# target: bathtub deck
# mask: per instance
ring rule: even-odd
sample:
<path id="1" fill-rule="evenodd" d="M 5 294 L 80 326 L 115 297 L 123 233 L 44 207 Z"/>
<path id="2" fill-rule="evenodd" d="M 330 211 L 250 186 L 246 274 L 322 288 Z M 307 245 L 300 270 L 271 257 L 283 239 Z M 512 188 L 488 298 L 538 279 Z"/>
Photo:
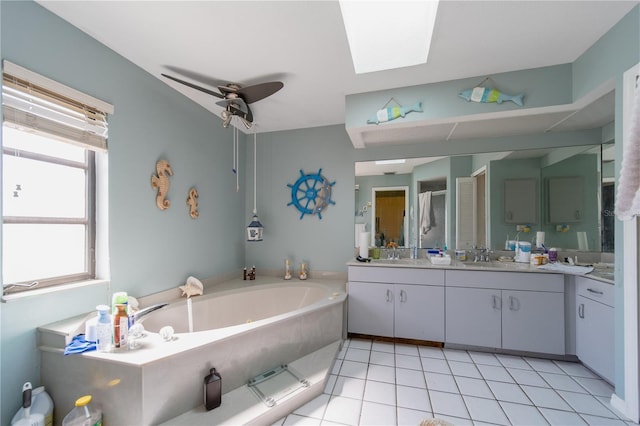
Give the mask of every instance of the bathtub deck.
<path id="1" fill-rule="evenodd" d="M 222 402 L 221 406 L 211 411 L 206 411 L 203 405 L 180 415 L 164 423 L 161 425 L 174 426 L 183 425 L 187 426 L 204 425 L 222 425 L 271 424 L 322 393 L 327 379 L 331 371 L 335 357 L 340 349 L 341 341 L 336 341 L 289 364 L 293 368 L 310 382 L 310 386 L 293 394 L 284 401 L 271 408 L 260 402 L 252 391 L 246 385 L 222 395 Z"/>

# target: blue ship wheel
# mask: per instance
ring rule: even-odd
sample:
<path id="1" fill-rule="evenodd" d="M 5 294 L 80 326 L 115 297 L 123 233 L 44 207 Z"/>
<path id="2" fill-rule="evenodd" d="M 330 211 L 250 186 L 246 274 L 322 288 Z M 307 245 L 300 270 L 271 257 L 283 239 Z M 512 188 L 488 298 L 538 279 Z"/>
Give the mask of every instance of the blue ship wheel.
<path id="1" fill-rule="evenodd" d="M 291 189 L 291 201 L 286 206 L 294 205 L 301 213 L 300 220 L 307 214 L 317 214 L 320 219 L 322 219 L 321 213 L 328 205 L 336 203 L 331 198 L 331 189 L 335 182 L 329 182 L 321 173 L 323 169 L 319 169 L 317 174 L 306 174 L 300 169 L 300 176 L 294 184 L 287 184 Z"/>

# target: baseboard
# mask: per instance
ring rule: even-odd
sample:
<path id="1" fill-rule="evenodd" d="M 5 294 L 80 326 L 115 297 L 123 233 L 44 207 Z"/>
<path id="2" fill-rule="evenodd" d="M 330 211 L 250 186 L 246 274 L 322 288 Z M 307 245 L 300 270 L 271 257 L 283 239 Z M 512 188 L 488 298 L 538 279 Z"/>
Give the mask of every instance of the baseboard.
<path id="1" fill-rule="evenodd" d="M 628 417 L 627 410 L 627 406 L 626 401 L 622 399 L 619 397 L 614 393 L 610 398 L 610 402 L 611 406 L 622 414 Z M 637 423 L 638 423 L 638 419 L 629 419 Z"/>

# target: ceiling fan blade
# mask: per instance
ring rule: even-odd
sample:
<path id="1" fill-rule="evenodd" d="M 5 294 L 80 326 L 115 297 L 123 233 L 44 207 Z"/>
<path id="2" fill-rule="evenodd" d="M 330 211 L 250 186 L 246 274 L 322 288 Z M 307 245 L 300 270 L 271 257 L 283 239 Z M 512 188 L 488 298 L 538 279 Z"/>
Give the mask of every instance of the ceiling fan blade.
<path id="1" fill-rule="evenodd" d="M 218 105 L 224 108 L 227 108 L 227 105 L 231 104 L 232 105 L 243 112 L 246 113 L 248 112 L 248 105 L 246 104 L 242 98 L 236 98 L 232 99 L 227 99 L 215 102 L 217 106 Z"/>
<path id="2" fill-rule="evenodd" d="M 275 82 L 268 82 L 240 88 L 240 89 L 235 92 L 248 104 L 258 101 L 267 97 L 275 93 L 279 90 L 284 86 L 282 82 L 277 81 Z"/>
<path id="3" fill-rule="evenodd" d="M 246 112 L 242 110 L 232 103 L 228 107 L 232 114 L 238 116 L 242 118 L 247 122 L 249 123 L 253 123 L 253 117 L 252 112 L 248 105 L 245 105 L 247 109 L 247 111 Z"/>
<path id="4" fill-rule="evenodd" d="M 223 98 L 225 97 L 221 94 L 217 92 L 211 90 L 180 79 L 168 75 L 163 73 L 161 73 L 161 75 L 167 78 L 187 86 L 192 88 L 203 92 L 214 96 L 219 98 Z"/>

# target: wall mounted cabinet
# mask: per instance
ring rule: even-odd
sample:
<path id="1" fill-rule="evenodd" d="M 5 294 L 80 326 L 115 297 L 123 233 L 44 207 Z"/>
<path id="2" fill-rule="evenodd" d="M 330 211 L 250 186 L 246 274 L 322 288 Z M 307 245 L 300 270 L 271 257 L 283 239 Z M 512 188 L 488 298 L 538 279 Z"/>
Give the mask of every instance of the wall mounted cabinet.
<path id="1" fill-rule="evenodd" d="M 504 184 L 504 222 L 511 224 L 534 224 L 538 223 L 538 181 L 534 178 L 527 178 L 525 179 L 505 179 Z"/>
<path id="2" fill-rule="evenodd" d="M 554 224 L 571 223 L 582 222 L 584 213 L 584 180 L 582 176 L 577 176 L 573 177 L 554 177 L 548 179 L 548 222 Z"/>

